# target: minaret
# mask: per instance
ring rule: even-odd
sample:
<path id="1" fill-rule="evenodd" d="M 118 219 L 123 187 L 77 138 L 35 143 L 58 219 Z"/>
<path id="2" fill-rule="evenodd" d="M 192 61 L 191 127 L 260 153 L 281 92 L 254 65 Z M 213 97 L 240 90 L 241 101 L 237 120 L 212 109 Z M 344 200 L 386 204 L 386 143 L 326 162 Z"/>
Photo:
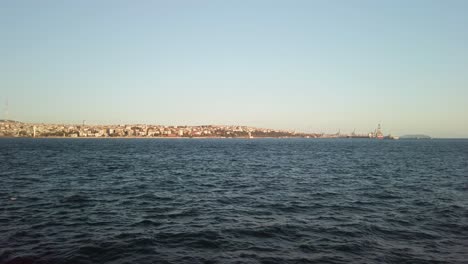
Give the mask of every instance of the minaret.
<path id="1" fill-rule="evenodd" d="M 36 126 L 33 126 L 33 136 L 35 139 L 36 135 Z"/>
<path id="2" fill-rule="evenodd" d="M 8 97 L 5 101 L 4 112 L 4 116 L 5 122 L 8 122 L 9 118 L 9 106 Z"/>

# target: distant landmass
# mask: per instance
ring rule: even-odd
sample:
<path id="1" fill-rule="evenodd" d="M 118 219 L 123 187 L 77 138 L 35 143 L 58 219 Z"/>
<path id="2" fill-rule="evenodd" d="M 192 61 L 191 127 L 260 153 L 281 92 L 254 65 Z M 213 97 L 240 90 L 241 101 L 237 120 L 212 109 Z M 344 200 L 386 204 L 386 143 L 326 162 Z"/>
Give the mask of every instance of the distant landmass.
<path id="1" fill-rule="evenodd" d="M 405 135 L 400 137 L 400 139 L 431 139 L 431 137 L 427 135 L 419 134 L 416 134 L 412 135 Z"/>
<path id="2" fill-rule="evenodd" d="M 356 134 L 354 131 L 350 134 L 344 134 L 339 131 L 335 134 L 315 133 L 307 133 L 297 132 L 293 130 L 285 130 L 233 125 L 179 125 L 175 126 L 144 124 L 96 125 L 76 124 L 56 124 L 34 123 L 26 123 L 4 119 L 0 119 L 0 137 L 51 137 L 90 138 L 127 137 L 131 138 L 136 137 L 179 138 L 285 138 L 349 138 L 386 139 L 395 140 L 399 137 L 389 135 L 385 137 L 382 131 L 380 125 L 372 132 L 365 134 Z"/>
<path id="3" fill-rule="evenodd" d="M 131 138 L 135 137 L 182 138 L 264 138 L 287 138 L 291 137 L 298 138 L 319 138 L 322 134 L 312 133 L 296 133 L 295 131 L 232 125 L 208 125 L 188 126 L 190 125 L 175 126 L 139 124 L 109 125 L 61 124 L 26 123 L 4 119 L 0 119 L 0 137 L 65 137 L 76 138 L 91 137 L 95 138 L 120 137 L 127 137 Z"/>

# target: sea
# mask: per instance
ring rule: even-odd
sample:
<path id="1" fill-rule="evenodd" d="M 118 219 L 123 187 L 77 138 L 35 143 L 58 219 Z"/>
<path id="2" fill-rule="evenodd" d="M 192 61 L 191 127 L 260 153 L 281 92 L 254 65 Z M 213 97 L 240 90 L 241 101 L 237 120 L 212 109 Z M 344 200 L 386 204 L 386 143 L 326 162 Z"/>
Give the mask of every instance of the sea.
<path id="1" fill-rule="evenodd" d="M 305 263 L 468 263 L 468 140 L 433 139 L 429 140 L 315 139 L 45 139 L 10 138 L 0 140 L 0 263 L 16 264 L 77 263 Z"/>

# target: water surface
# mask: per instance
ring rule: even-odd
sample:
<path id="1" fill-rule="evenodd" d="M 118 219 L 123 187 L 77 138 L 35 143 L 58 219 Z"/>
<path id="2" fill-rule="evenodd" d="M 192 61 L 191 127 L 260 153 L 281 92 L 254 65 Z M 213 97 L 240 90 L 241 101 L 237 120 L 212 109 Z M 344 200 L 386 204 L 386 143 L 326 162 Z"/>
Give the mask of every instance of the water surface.
<path id="1" fill-rule="evenodd" d="M 381 141 L 373 140 L 252 139 L 29 139 L 0 139 L 0 263 L 351 263 L 466 263 L 468 256 L 468 140 Z"/>

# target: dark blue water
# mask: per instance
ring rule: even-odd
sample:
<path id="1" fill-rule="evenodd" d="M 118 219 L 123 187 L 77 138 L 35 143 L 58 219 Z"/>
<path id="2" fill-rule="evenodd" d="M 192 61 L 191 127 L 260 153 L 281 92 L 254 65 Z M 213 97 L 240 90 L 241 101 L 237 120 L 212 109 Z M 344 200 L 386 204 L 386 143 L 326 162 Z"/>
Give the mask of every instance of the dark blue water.
<path id="1" fill-rule="evenodd" d="M 185 139 L 179 140 L 132 139 L 0 139 L 0 263 L 432 263 L 468 263 L 468 140 L 386 141 L 358 140 L 258 139 L 251 140 L 231 139 Z"/>

